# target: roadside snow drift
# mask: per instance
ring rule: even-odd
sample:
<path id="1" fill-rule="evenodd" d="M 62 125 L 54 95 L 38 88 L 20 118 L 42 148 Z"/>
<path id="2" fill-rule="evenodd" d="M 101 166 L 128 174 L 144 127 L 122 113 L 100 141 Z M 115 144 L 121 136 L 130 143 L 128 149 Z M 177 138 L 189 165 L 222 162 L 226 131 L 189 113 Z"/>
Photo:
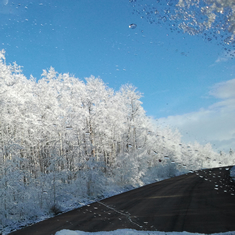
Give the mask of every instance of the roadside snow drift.
<path id="1" fill-rule="evenodd" d="M 92 232 L 75 231 L 67 230 L 63 230 L 59 231 L 54 235 L 121 235 L 119 234 L 126 235 L 166 235 L 202 235 L 199 233 L 179 232 L 168 232 L 150 231 L 140 231 L 129 229 L 119 229 L 121 230 L 110 231 Z M 218 234 L 219 235 L 235 235 L 235 231 L 230 231 L 232 232 L 219 233 L 215 233 L 214 235 Z"/>

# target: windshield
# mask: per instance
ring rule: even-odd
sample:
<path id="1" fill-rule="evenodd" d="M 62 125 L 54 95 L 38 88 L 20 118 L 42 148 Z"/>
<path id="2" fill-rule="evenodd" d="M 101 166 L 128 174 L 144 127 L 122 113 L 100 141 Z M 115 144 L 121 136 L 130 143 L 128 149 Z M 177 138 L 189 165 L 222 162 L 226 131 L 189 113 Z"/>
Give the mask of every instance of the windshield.
<path id="1" fill-rule="evenodd" d="M 235 163 L 234 145 L 235 141 L 235 4 L 233 0 L 117 0 L 86 0 L 76 1 L 52 0 L 30 1 L 0 0 L 0 167 L 2 205 L 0 205 L 2 229 L 10 228 L 13 220 L 27 224 L 32 216 L 36 218 L 77 206 L 77 198 L 83 198 L 85 204 L 91 199 L 103 198 L 124 190 L 140 186 L 158 180 L 198 169 L 230 165 Z M 70 192 L 66 195 L 60 192 L 66 188 Z M 73 189 L 74 184 L 80 184 L 80 189 Z M 29 203 L 34 210 L 30 210 L 24 203 Z M 11 179 L 12 173 L 17 181 Z"/>

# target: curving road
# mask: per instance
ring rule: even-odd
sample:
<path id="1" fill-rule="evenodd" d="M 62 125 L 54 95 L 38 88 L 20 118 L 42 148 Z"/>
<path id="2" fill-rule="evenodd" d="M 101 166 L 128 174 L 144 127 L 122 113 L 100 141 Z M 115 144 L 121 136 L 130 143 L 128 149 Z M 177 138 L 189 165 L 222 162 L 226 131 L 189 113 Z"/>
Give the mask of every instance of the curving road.
<path id="1" fill-rule="evenodd" d="M 88 231 L 109 231 L 124 228 L 130 228 L 138 230 L 178 231 L 183 231 L 205 233 L 214 233 L 230 231 L 235 231 L 235 183 L 229 176 L 229 170 L 231 166 L 211 169 L 203 170 L 176 177 L 139 188 L 83 207 L 57 216 L 53 218 L 40 222 L 34 225 L 12 233 L 10 235 L 53 235 L 58 231 L 64 229 Z"/>

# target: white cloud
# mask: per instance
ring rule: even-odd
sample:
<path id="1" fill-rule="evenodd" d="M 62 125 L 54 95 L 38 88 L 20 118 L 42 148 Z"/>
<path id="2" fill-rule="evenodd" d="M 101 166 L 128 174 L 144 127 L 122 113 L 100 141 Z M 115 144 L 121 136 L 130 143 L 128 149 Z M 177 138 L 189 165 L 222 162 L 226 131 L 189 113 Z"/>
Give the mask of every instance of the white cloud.
<path id="1" fill-rule="evenodd" d="M 8 3 L 8 0 L 1 0 L 0 3 L 0 4 L 5 5 L 9 4 Z"/>
<path id="2" fill-rule="evenodd" d="M 234 58 L 235 50 L 232 50 L 228 52 L 224 52 L 222 56 L 221 54 L 216 60 L 215 63 L 225 62 L 229 60 L 230 59 Z M 215 65 L 214 63 L 213 65 Z"/>
<path id="3" fill-rule="evenodd" d="M 178 128 L 182 135 L 183 135 L 182 139 L 187 142 L 192 142 L 196 141 L 202 144 L 209 142 L 218 150 L 224 150 L 228 151 L 230 148 L 235 149 L 235 79 L 233 79 L 228 81 L 216 84 L 215 84 L 209 94 L 217 98 L 222 99 L 206 109 L 201 109 L 197 111 L 191 113 L 187 113 L 182 115 L 171 116 L 164 118 L 159 119 L 159 122 L 169 125 L 169 126 Z"/>
<path id="4" fill-rule="evenodd" d="M 217 98 L 225 99 L 230 98 L 235 98 L 235 79 L 234 79 L 224 82 L 220 82 L 222 83 L 215 84 L 210 92 L 210 94 Z"/>
<path id="5" fill-rule="evenodd" d="M 229 58 L 225 56 L 220 56 L 216 59 L 215 63 L 226 62 Z"/>

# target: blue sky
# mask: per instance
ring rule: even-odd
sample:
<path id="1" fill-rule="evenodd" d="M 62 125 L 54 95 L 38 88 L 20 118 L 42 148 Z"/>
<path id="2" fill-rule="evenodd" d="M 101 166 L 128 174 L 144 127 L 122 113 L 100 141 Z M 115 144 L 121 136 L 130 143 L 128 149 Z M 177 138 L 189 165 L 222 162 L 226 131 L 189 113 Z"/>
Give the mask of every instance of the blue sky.
<path id="1" fill-rule="evenodd" d="M 175 23 L 169 21 L 158 24 L 152 24 L 147 20 L 144 12 L 145 6 L 138 5 L 138 0 L 133 4 L 126 0 L 59 0 L 55 1 L 45 0 L 30 1 L 26 0 L 0 0 L 0 49 L 5 49 L 7 62 L 11 63 L 15 61 L 23 67 L 23 72 L 27 77 L 31 75 L 39 79 L 43 69 L 47 69 L 51 66 L 60 73 L 70 73 L 81 79 L 91 75 L 98 76 L 113 89 L 118 90 L 122 84 L 131 83 L 137 87 L 139 91 L 143 93 L 143 106 L 148 115 L 160 119 L 165 123 L 169 123 L 173 126 L 179 128 L 175 122 L 169 121 L 168 117 L 184 116 L 191 113 L 198 113 L 202 109 L 206 110 L 221 99 L 212 94 L 211 91 L 215 85 L 235 78 L 235 64 L 233 60 L 226 56 L 223 44 L 217 45 L 221 41 L 215 40 L 209 41 L 200 36 L 191 36 L 178 30 L 174 25 L 175 31 L 170 32 L 169 25 Z M 132 22 L 138 26 L 134 29 L 128 28 Z M 134 8 L 140 10 L 139 14 L 133 13 Z M 158 9 L 162 9 L 166 6 L 158 4 Z M 193 140 L 199 138 L 195 136 Z M 148 2 L 157 2 L 149 0 Z"/>

